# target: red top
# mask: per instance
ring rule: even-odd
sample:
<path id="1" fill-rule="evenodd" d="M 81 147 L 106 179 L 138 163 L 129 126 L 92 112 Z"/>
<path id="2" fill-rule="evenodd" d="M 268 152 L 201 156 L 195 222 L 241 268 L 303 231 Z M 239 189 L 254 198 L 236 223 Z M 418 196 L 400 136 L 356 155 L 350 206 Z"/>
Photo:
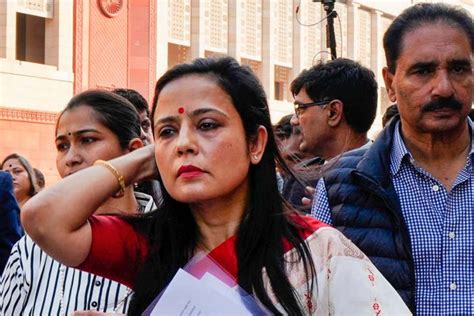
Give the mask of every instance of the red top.
<path id="1" fill-rule="evenodd" d="M 91 248 L 87 258 L 82 264 L 77 267 L 78 269 L 114 280 L 127 286 L 133 289 L 135 276 L 141 264 L 145 261 L 148 251 L 148 244 L 145 237 L 136 231 L 133 226 L 121 218 L 116 216 L 92 216 L 89 220 L 92 230 L 92 239 Z"/>
<path id="2" fill-rule="evenodd" d="M 92 230 L 92 242 L 90 252 L 85 261 L 77 268 L 91 273 L 103 276 L 121 283 L 133 289 L 136 274 L 139 268 L 144 262 L 148 253 L 148 244 L 146 238 L 135 230 L 133 226 L 121 218 L 114 216 L 92 216 L 89 220 Z M 233 236 L 211 251 L 208 256 L 221 266 L 236 282 L 238 269 L 236 252 L 235 251 L 235 236 Z M 293 221 L 301 227 L 301 236 L 304 240 L 318 229 L 327 225 L 309 216 L 292 216 Z M 286 252 L 292 249 L 292 245 L 288 241 L 284 240 L 284 251 Z"/>

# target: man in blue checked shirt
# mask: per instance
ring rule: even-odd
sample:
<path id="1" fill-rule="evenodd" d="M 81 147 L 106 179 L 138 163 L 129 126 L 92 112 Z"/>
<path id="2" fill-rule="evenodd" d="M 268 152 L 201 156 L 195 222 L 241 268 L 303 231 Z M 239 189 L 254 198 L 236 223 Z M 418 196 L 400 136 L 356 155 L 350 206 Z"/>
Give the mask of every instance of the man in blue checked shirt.
<path id="1" fill-rule="evenodd" d="M 410 308 L 419 315 L 473 315 L 474 310 L 474 152 L 472 132 L 474 125 L 467 117 L 473 101 L 473 50 L 474 32 L 472 15 L 462 9 L 443 4 L 425 4 L 411 6 L 393 21 L 383 38 L 387 64 L 383 74 L 389 99 L 397 103 L 400 115 L 394 118 L 370 147 L 350 151 L 339 158 L 318 183 L 312 209 L 313 215 L 339 229 L 365 252 L 377 267 L 398 291 Z"/>

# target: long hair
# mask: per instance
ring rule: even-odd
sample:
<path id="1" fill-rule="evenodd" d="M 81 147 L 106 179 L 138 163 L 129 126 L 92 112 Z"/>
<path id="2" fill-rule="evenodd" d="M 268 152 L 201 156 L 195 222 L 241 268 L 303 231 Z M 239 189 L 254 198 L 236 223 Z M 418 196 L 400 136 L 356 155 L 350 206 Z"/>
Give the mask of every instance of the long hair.
<path id="1" fill-rule="evenodd" d="M 26 170 L 30 184 L 30 189 L 28 193 L 28 196 L 32 197 L 40 191 L 40 189 L 37 183 L 36 176 L 33 168 L 29 162 L 26 158 L 16 153 L 13 153 L 4 158 L 4 159 L 1 164 L 1 168 L 0 169 L 3 169 L 3 167 L 6 161 L 12 159 L 16 159 L 23 167 Z"/>
<path id="2" fill-rule="evenodd" d="M 236 235 L 236 251 L 238 263 L 238 284 L 249 293 L 255 295 L 273 314 L 281 314 L 271 300 L 264 286 L 262 269 L 265 268 L 275 297 L 286 313 L 294 315 L 303 315 L 302 306 L 298 299 L 285 271 L 286 266 L 302 260 L 308 281 L 308 291 L 313 289 L 314 266 L 308 247 L 298 232 L 298 228 L 288 216 L 292 213 L 298 216 L 282 199 L 278 191 L 275 168 L 277 162 L 286 172 L 291 173 L 280 155 L 274 138 L 266 96 L 263 88 L 257 78 L 248 67 L 240 66 L 233 58 L 225 57 L 217 59 L 197 59 L 191 63 L 178 65 L 166 72 L 157 82 L 152 110 L 152 120 L 162 89 L 171 82 L 188 75 L 201 75 L 211 79 L 229 95 L 243 123 L 247 140 L 250 141 L 256 137 L 259 126 L 264 126 L 268 133 L 268 141 L 261 160 L 257 165 L 251 165 L 249 172 L 250 194 L 243 218 Z M 139 219 L 131 220 L 138 229 L 145 233 L 150 244 L 150 252 L 137 276 L 135 287 L 136 291 L 129 311 L 131 315 L 139 315 L 166 286 L 180 267 L 184 266 L 193 255 L 199 236 L 198 228 L 188 205 L 174 200 L 164 188 L 163 193 L 163 203 L 158 210 Z M 283 258 L 284 253 L 282 242 L 285 238 L 295 247 L 297 255 L 286 263 Z"/>

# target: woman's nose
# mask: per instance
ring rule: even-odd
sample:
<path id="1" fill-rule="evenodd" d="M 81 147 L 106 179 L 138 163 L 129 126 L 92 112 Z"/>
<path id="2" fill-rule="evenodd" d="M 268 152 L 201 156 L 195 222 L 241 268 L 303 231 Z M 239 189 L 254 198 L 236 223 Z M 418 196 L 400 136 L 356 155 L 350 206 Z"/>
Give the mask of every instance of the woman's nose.
<path id="1" fill-rule="evenodd" d="M 71 146 L 68 151 L 66 155 L 66 161 L 65 159 L 66 166 L 71 167 L 75 165 L 79 164 L 82 162 L 82 158 L 80 154 L 75 148 Z"/>
<path id="2" fill-rule="evenodd" d="M 198 151 L 197 141 L 194 129 L 191 127 L 186 126 L 182 126 L 180 130 L 178 135 L 177 140 L 176 150 L 179 155 L 182 155 L 186 153 L 191 153 L 196 154 Z"/>

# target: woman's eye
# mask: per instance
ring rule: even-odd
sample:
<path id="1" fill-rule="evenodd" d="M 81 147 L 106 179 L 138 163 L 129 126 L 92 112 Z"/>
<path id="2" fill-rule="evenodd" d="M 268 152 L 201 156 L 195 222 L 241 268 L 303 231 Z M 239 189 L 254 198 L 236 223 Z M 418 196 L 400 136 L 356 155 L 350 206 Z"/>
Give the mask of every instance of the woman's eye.
<path id="1" fill-rule="evenodd" d="M 142 122 L 141 125 L 142 129 L 146 132 L 148 132 L 151 126 L 151 124 L 149 120 L 146 120 Z"/>
<path id="2" fill-rule="evenodd" d="M 17 168 L 15 169 L 13 169 L 12 172 L 13 175 L 19 175 L 23 173 L 24 172 L 26 172 L 26 170 Z"/>
<path id="3" fill-rule="evenodd" d="M 56 145 L 57 150 L 61 152 L 67 150 L 67 149 L 69 146 L 65 143 L 60 143 Z"/>
<path id="4" fill-rule="evenodd" d="M 199 124 L 199 129 L 206 131 L 209 130 L 213 130 L 219 127 L 218 123 L 205 121 Z"/>
<path id="5" fill-rule="evenodd" d="M 170 127 L 164 127 L 159 130 L 159 137 L 166 138 L 170 137 L 175 134 L 175 129 Z"/>
<path id="6" fill-rule="evenodd" d="M 81 143 L 85 144 L 89 144 L 95 142 L 96 139 L 91 137 L 85 137 L 81 138 Z"/>

